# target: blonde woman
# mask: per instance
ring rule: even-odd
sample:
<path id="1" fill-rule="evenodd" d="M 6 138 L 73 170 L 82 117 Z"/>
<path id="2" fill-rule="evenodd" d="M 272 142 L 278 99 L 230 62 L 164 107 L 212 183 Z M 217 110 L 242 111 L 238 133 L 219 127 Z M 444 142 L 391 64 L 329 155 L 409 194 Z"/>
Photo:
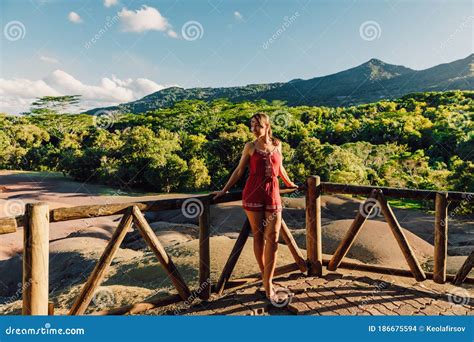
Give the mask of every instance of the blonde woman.
<path id="1" fill-rule="evenodd" d="M 272 136 L 272 131 L 269 117 L 264 113 L 255 113 L 250 120 L 251 130 L 255 137 L 255 141 L 246 143 L 239 164 L 232 174 L 225 186 L 221 191 L 215 193 L 214 199 L 226 193 L 243 175 L 248 164 L 250 173 L 245 185 L 242 196 L 242 205 L 249 220 L 253 236 L 255 256 L 261 272 L 266 295 L 269 300 L 279 302 L 272 281 L 275 268 L 279 235 L 282 217 L 282 208 L 278 177 L 281 177 L 287 187 L 298 187 L 289 178 L 282 162 L 281 142 Z"/>

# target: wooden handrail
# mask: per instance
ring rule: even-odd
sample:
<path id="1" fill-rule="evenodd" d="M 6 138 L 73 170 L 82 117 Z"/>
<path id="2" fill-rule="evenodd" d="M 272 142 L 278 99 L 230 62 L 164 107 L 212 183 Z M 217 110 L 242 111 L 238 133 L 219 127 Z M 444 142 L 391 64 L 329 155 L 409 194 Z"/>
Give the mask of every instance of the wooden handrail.
<path id="1" fill-rule="evenodd" d="M 153 211 L 159 211 L 179 209 L 189 197 L 136 202 L 92 205 L 87 205 L 71 207 L 58 208 L 50 210 L 50 222 L 58 222 L 72 220 L 117 215 L 123 214 L 128 207 L 136 205 L 142 212 Z M 379 189 L 383 191 L 385 197 L 390 198 L 405 198 L 425 200 L 435 200 L 436 196 L 437 190 L 401 189 L 388 187 L 366 186 L 348 184 L 325 182 L 320 182 L 320 188 L 321 194 L 335 194 L 370 195 L 371 191 L 375 189 Z M 16 232 L 17 228 L 24 225 L 24 215 L 19 215 L 15 217 L 6 217 L 0 218 L 0 235 Z M 194 196 L 197 199 L 202 199 L 209 198 L 210 205 L 242 200 L 242 191 L 237 191 L 224 194 L 215 201 L 210 194 Z M 466 192 L 459 192 L 447 191 L 447 200 L 451 202 L 474 202 L 474 193 Z M 281 194 L 289 194 L 298 191 L 306 191 L 306 185 L 303 185 L 298 188 L 289 188 L 283 187 L 279 190 Z"/>
<path id="2" fill-rule="evenodd" d="M 321 182 L 322 192 L 325 194 L 335 193 L 340 194 L 364 195 L 369 196 L 372 190 L 381 189 L 385 197 L 392 198 L 402 198 L 424 200 L 435 200 L 436 194 L 440 190 L 424 190 L 414 189 L 398 188 L 378 186 L 370 186 L 325 182 Z M 455 202 L 474 202 L 474 193 L 466 192 L 447 191 L 448 201 Z"/>

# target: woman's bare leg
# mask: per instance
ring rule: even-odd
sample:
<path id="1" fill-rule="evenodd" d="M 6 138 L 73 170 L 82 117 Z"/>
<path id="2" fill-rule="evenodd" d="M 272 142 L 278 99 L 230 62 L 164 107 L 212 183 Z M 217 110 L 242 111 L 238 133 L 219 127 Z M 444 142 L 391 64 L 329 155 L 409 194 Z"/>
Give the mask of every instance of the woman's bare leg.
<path id="1" fill-rule="evenodd" d="M 275 268 L 276 264 L 276 257 L 278 246 L 279 233 L 281 226 L 282 216 L 281 212 L 265 212 L 264 227 L 264 236 L 265 240 L 264 249 L 264 262 L 265 260 L 264 269 L 263 282 L 265 289 L 267 297 L 271 298 L 274 293 L 272 281 Z"/>
<path id="2" fill-rule="evenodd" d="M 247 216 L 249 220 L 253 236 L 253 241 L 254 253 L 262 275 L 263 280 L 264 268 L 264 235 L 263 228 L 264 212 L 262 211 L 257 212 L 253 211 L 245 210 Z"/>

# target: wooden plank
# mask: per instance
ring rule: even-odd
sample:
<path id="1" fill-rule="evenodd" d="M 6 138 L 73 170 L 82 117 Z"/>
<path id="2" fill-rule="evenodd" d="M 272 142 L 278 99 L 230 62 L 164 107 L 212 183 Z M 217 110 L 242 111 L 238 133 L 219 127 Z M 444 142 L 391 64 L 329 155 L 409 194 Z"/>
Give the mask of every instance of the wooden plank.
<path id="1" fill-rule="evenodd" d="M 323 182 L 321 185 L 323 193 L 327 194 L 331 193 L 361 195 L 369 195 L 373 189 L 381 189 L 385 197 L 400 198 L 407 198 L 423 200 L 435 200 L 436 194 L 437 191 L 400 188 L 373 186 L 366 186 L 327 182 Z M 474 193 L 448 191 L 448 200 L 455 202 L 462 202 L 466 201 L 470 202 L 474 202 Z"/>
<path id="2" fill-rule="evenodd" d="M 96 205 L 87 205 L 63 208 L 57 208 L 50 211 L 50 222 L 56 222 L 80 219 L 124 214 L 127 209 L 135 205 L 143 212 L 153 211 L 151 212 L 179 209 L 181 209 L 184 202 L 191 198 L 195 198 L 203 201 L 207 200 L 210 205 L 242 200 L 242 191 L 227 193 L 215 200 L 210 195 L 190 196 L 179 198 L 151 200 L 147 201 L 124 203 L 119 203 Z M 279 190 L 281 194 L 292 193 L 301 189 L 289 188 L 283 188 Z M 12 225 L 11 218 L 0 218 L 0 226 L 4 223 L 7 225 Z M 17 217 L 17 226 L 23 226 L 21 217 Z"/>
<path id="3" fill-rule="evenodd" d="M 454 285 L 460 285 L 466 280 L 467 276 L 473 267 L 474 265 L 474 251 L 472 251 L 458 271 L 456 275 L 453 280 Z"/>
<path id="4" fill-rule="evenodd" d="M 151 299 L 146 301 L 133 304 L 127 305 L 117 308 L 95 312 L 91 313 L 91 315 L 97 315 L 101 316 L 108 315 L 113 315 L 138 314 L 145 311 L 177 303 L 181 301 L 180 295 L 176 294 L 177 295 L 172 295 L 162 298 L 155 299 Z"/>
<path id="5" fill-rule="evenodd" d="M 404 234 L 402 229 L 397 220 L 391 208 L 385 198 L 381 190 L 378 194 L 378 199 L 380 204 L 381 210 L 388 224 L 391 229 L 402 252 L 408 264 L 413 275 L 417 281 L 422 281 L 426 279 L 426 276 L 419 263 Z"/>
<path id="6" fill-rule="evenodd" d="M 131 226 L 133 221 L 132 209 L 130 206 L 127 210 L 117 228 L 114 232 L 104 251 L 91 274 L 82 289 L 80 294 L 76 299 L 68 315 L 83 315 L 93 297 L 95 289 L 99 286 L 103 279 L 110 264 L 119 248 L 124 238 Z"/>
<path id="7" fill-rule="evenodd" d="M 307 178 L 307 189 L 305 197 L 306 205 L 306 244 L 308 267 L 308 275 L 315 276 L 322 276 L 322 249 L 321 226 L 321 204 L 320 199 L 321 195 L 320 188 L 320 180 L 319 176 L 311 176 Z"/>
<path id="8" fill-rule="evenodd" d="M 153 230 L 149 225 L 142 213 L 136 206 L 133 206 L 132 213 L 133 211 L 134 221 L 143 237 L 150 248 L 154 253 L 165 270 L 172 281 L 182 299 L 185 301 L 189 299 L 191 293 L 184 280 L 170 257 L 166 252 Z"/>
<path id="9" fill-rule="evenodd" d="M 447 256 L 448 234 L 448 197 L 447 193 L 437 193 L 435 203 L 435 225 L 434 229 L 435 233 L 434 238 L 434 278 L 434 282 L 442 284 L 446 282 L 446 270 Z"/>
<path id="10" fill-rule="evenodd" d="M 19 215 L 21 216 L 13 217 L 8 217 L 0 218 L 0 235 L 5 234 L 13 233 L 17 231 L 18 226 L 23 226 L 24 216 L 25 215 Z"/>
<path id="11" fill-rule="evenodd" d="M 26 204 L 25 212 L 26 222 L 24 230 L 24 235 L 22 291 L 23 300 L 22 315 L 48 315 L 49 281 L 49 207 L 47 203 L 40 202 Z"/>
<path id="12" fill-rule="evenodd" d="M 282 218 L 281 226 L 281 230 L 282 236 L 292 255 L 295 261 L 298 265 L 301 272 L 305 272 L 307 271 L 307 267 L 305 259 L 302 253 L 292 235 L 285 221 Z"/>
<path id="13" fill-rule="evenodd" d="M 211 294 L 210 265 L 210 203 L 209 201 L 210 197 L 206 197 L 201 200 L 202 201 L 203 209 L 201 214 L 199 217 L 199 246 L 200 244 L 199 253 L 199 297 L 204 300 L 209 299 Z"/>
<path id="14" fill-rule="evenodd" d="M 331 259 L 327 267 L 327 269 L 332 271 L 336 270 L 342 261 L 343 258 L 345 257 L 367 219 L 370 215 L 376 203 L 377 190 L 372 190 L 369 196 L 360 207 L 354 219 L 344 237 L 341 241 Z"/>
<path id="15" fill-rule="evenodd" d="M 358 271 L 363 271 L 381 274 L 385 274 L 395 276 L 408 277 L 412 278 L 413 276 L 412 272 L 409 270 L 394 268 L 383 266 L 370 264 L 366 264 L 351 262 L 342 261 L 338 268 L 343 269 Z M 474 284 L 474 278 L 467 277 L 464 281 L 470 284 Z M 455 275 L 451 274 L 447 274 L 447 281 L 454 281 Z M 425 272 L 427 279 L 433 279 L 433 272 Z M 323 258 L 323 265 L 329 265 L 330 259 Z"/>
<path id="16" fill-rule="evenodd" d="M 242 251 L 251 230 L 250 224 L 248 219 L 246 219 L 237 239 L 230 254 L 229 258 L 228 258 L 215 288 L 215 292 L 220 295 L 222 294 L 225 288 L 226 284 L 229 280 Z"/>

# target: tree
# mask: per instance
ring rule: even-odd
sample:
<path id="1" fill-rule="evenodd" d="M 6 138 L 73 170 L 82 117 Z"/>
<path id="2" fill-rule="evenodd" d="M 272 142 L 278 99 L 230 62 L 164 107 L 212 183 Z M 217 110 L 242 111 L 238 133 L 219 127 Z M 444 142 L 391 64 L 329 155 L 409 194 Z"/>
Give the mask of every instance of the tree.
<path id="1" fill-rule="evenodd" d="M 72 108 L 77 106 L 80 101 L 81 95 L 67 95 L 63 96 L 44 96 L 39 98 L 31 104 L 31 108 L 30 113 L 38 115 L 45 114 L 62 114 L 66 113 L 66 108 L 70 113 Z"/>

